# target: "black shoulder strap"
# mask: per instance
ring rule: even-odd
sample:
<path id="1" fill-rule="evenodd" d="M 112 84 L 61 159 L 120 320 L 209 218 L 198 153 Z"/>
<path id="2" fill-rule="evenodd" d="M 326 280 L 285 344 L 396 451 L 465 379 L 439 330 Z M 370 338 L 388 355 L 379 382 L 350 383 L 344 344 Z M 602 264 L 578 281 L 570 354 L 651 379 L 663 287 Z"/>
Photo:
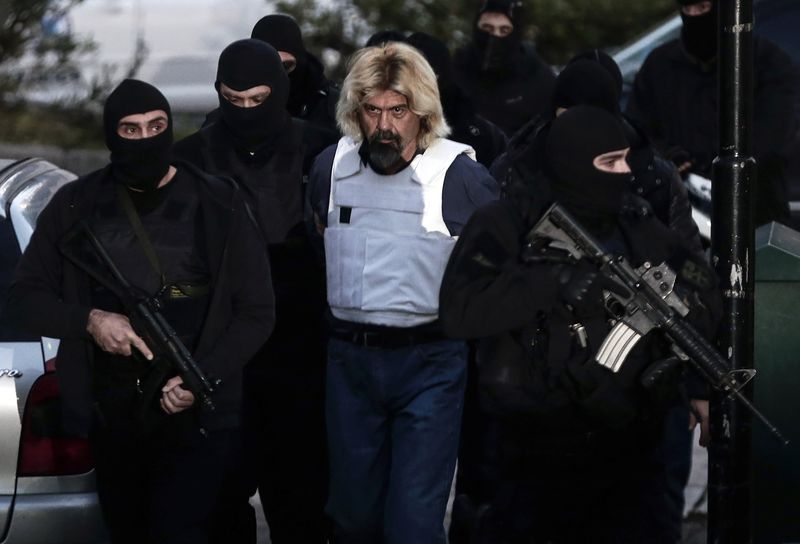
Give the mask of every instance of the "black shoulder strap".
<path id="1" fill-rule="evenodd" d="M 158 275 L 162 287 L 167 284 L 165 275 L 161 267 L 158 257 L 146 232 L 126 187 L 121 184 L 115 184 L 118 200 L 130 223 L 136 237 L 152 268 Z"/>
<path id="2" fill-rule="evenodd" d="M 140 246 L 148 260 L 152 268 L 159 277 L 160 285 L 160 291 L 169 285 L 165 274 L 161 266 L 156 252 L 145 230 L 140 217 L 135 207 L 126 187 L 121 184 L 115 184 L 119 203 L 123 209 L 129 221 Z M 208 293 L 209 289 L 207 285 L 193 285 L 185 283 L 175 283 L 174 285 L 187 296 L 192 297 L 202 296 Z"/>

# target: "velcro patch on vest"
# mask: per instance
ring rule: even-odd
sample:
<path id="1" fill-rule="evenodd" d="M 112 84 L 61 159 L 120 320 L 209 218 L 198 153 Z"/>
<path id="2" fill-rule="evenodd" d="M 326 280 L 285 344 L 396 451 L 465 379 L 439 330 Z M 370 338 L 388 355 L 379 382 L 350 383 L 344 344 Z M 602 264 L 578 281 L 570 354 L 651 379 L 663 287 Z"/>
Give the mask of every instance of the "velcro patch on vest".
<path id="1" fill-rule="evenodd" d="M 338 182 L 333 197 L 334 204 L 339 207 L 363 208 L 415 213 L 421 214 L 425 208 L 422 189 L 416 185 L 408 185 L 401 187 L 384 187 L 377 193 L 359 183 Z"/>

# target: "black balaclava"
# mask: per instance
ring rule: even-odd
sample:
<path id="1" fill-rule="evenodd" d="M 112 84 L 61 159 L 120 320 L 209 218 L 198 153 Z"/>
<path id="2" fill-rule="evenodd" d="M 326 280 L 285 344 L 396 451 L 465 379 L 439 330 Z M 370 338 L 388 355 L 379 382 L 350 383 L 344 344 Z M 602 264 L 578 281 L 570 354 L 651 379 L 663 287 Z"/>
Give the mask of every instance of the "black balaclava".
<path id="1" fill-rule="evenodd" d="M 631 173 L 609 173 L 598 170 L 593 164 L 594 159 L 601 154 L 629 147 L 622 125 L 611 113 L 596 107 L 583 105 L 570 108 L 552 122 L 546 141 L 546 164 L 553 181 L 553 190 L 557 200 L 578 216 L 588 218 L 603 218 L 616 215 L 620 210 L 623 196 L 631 178 Z"/>
<path id="2" fill-rule="evenodd" d="M 618 87 L 609 72 L 599 62 L 584 60 L 570 61 L 557 77 L 551 104 L 553 114 L 560 107 L 569 108 L 579 105 L 588 105 L 603 109 L 617 116 L 620 115 Z"/>
<path id="3" fill-rule="evenodd" d="M 223 120 L 239 143 L 251 151 L 273 141 L 278 137 L 288 115 L 286 108 L 289 94 L 289 80 L 278 53 L 271 45 L 256 39 L 246 39 L 234 42 L 225 48 L 220 55 L 215 86 L 219 92 L 221 83 L 236 91 L 244 91 L 257 86 L 266 85 L 272 89 L 269 97 L 260 105 L 249 108 L 237 107 L 219 94 L 220 111 Z"/>
<path id="4" fill-rule="evenodd" d="M 431 66 L 437 77 L 439 90 L 442 104 L 446 117 L 450 119 L 462 98 L 462 94 L 456 83 L 449 51 L 445 43 L 432 35 L 420 32 L 416 32 L 409 36 L 406 41 L 421 52 Z"/>
<path id="5" fill-rule="evenodd" d="M 160 181 L 168 172 L 171 158 L 170 151 L 173 140 L 171 110 L 168 102 L 161 92 L 150 84 L 134 79 L 126 79 L 120 83 L 108 97 L 104 107 L 103 121 L 106 145 L 111 152 L 110 157 L 113 177 L 118 182 L 135 189 L 143 191 L 154 191 Z M 145 113 L 162 109 L 167 115 L 168 125 L 166 130 L 154 137 L 139 139 L 127 139 L 118 135 L 117 130 L 119 121 L 126 116 Z"/>
<path id="6" fill-rule="evenodd" d="M 291 16 L 282 14 L 272 14 L 264 17 L 257 22 L 252 31 L 251 38 L 260 40 L 269 44 L 277 50 L 292 54 L 296 60 L 296 68 L 288 74 L 290 85 L 290 92 L 288 102 L 288 107 L 291 112 L 299 109 L 305 96 L 305 88 L 308 82 L 308 54 L 304 46 L 300 29 L 296 22 Z"/>
<path id="7" fill-rule="evenodd" d="M 473 25 L 473 41 L 478 53 L 479 71 L 497 75 L 505 75 L 511 72 L 517 63 L 521 50 L 521 44 L 524 31 L 523 27 L 522 8 L 522 0 L 486 0 L 479 10 Z M 487 12 L 499 13 L 507 16 L 513 24 L 513 30 L 508 36 L 502 37 L 494 36 L 482 31 L 478 27 L 478 22 L 482 14 Z"/>
<path id="8" fill-rule="evenodd" d="M 680 11 L 680 15 L 683 23 L 681 31 L 681 42 L 688 53 L 705 63 L 710 61 L 717 55 L 717 2 L 712 0 L 712 7 L 710 11 L 702 15 L 696 16 L 689 16 Z M 678 3 L 682 6 L 698 3 L 697 0 L 678 0 Z"/>
<path id="9" fill-rule="evenodd" d="M 385 29 L 376 32 L 369 37 L 364 46 L 365 47 L 379 46 L 389 42 L 405 42 L 406 38 L 405 34 L 397 30 Z"/>
<path id="10" fill-rule="evenodd" d="M 617 95 L 621 96 L 623 88 L 623 77 L 620 69 L 614 58 L 603 51 L 598 49 L 591 49 L 578 54 L 573 57 L 568 61 L 567 65 L 580 60 L 589 60 L 600 64 L 611 76 L 616 86 Z"/>

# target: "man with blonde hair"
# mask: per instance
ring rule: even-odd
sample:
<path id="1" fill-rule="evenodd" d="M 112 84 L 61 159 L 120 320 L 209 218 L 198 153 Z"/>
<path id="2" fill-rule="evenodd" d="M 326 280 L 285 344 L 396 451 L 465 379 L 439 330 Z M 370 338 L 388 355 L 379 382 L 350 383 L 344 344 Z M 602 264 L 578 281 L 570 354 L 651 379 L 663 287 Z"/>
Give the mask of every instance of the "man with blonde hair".
<path id="1" fill-rule="evenodd" d="M 466 344 L 445 338 L 438 323 L 439 286 L 456 238 L 474 209 L 497 198 L 498 186 L 483 166 L 475 162 L 473 149 L 443 138 L 450 132 L 443 116 L 435 74 L 421 54 L 408 45 L 395 42 L 360 50 L 352 57 L 337 107 L 337 121 L 344 137 L 317 158 L 310 175 L 309 196 L 315 231 L 324 237 L 331 325 L 327 370 L 326 407 L 331 476 L 327 510 L 335 524 L 336 542 L 445 543 L 443 520 L 456 458 L 466 376 Z"/>

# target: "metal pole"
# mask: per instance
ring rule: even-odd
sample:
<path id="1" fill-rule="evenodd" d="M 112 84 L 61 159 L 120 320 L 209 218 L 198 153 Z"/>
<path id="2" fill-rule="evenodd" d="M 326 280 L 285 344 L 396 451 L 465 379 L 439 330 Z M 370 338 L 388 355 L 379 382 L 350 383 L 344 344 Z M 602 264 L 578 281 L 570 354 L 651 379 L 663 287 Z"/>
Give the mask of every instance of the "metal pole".
<path id="1" fill-rule="evenodd" d="M 752 207 L 752 197 L 756 180 L 756 164 L 752 154 L 753 95 L 753 0 L 715 0 L 719 8 L 718 78 L 719 84 L 719 156 L 715 159 L 713 170 L 712 260 L 723 290 L 724 316 L 718 346 L 727 355 L 733 368 L 753 368 L 753 356 L 754 229 Z M 733 401 L 716 392 L 711 399 L 711 443 L 709 449 L 709 499 L 708 544 L 750 543 L 752 539 L 750 496 L 751 478 L 751 420 L 749 414 Z M 744 392 L 751 398 L 753 389 L 748 386 Z"/>

